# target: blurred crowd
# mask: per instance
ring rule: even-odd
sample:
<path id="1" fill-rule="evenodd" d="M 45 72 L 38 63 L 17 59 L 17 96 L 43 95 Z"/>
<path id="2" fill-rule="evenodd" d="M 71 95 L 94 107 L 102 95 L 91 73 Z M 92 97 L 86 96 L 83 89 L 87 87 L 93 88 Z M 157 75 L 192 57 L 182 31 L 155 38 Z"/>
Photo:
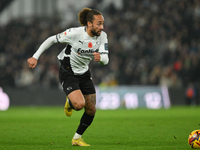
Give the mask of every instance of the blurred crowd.
<path id="1" fill-rule="evenodd" d="M 198 87 L 200 82 L 200 0 L 194 0 L 123 0 L 123 7 L 117 7 L 112 4 L 102 8 L 102 0 L 94 1 L 89 7 L 99 10 L 103 13 L 105 20 L 105 31 L 108 35 L 109 45 L 109 52 L 110 62 L 106 67 L 92 61 L 90 67 L 95 85 L 105 86 L 128 85 L 165 85 L 169 87 Z M 63 27 L 62 18 L 57 18 L 33 18 L 27 21 L 20 19 L 10 21 L 6 26 L 0 26 L 0 86 L 25 87 L 39 86 L 46 88 L 59 86 L 58 72 L 59 64 L 56 57 L 65 46 L 61 44 L 57 44 L 51 47 L 41 55 L 37 66 L 34 70 L 30 70 L 26 62 L 27 58 L 31 57 L 43 41 L 50 36 L 61 32 L 70 27 L 79 26 L 77 18 Z"/>

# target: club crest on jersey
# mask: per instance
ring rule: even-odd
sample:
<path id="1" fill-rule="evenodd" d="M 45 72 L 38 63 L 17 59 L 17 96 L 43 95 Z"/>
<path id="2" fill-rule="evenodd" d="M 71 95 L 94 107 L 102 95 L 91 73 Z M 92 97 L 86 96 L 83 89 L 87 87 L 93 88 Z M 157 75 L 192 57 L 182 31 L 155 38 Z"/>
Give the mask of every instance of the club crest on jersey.
<path id="1" fill-rule="evenodd" d="M 89 48 L 92 48 L 93 46 L 91 42 L 89 42 L 88 45 Z"/>

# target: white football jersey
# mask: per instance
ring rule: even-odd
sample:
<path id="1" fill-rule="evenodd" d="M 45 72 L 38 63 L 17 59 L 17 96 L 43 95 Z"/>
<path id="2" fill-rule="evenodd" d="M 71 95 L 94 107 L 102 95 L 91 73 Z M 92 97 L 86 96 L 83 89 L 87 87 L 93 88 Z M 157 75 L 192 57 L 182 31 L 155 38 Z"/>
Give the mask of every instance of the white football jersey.
<path id="1" fill-rule="evenodd" d="M 63 65 L 63 67 L 67 69 L 66 67 L 70 68 L 73 72 L 76 75 L 80 75 L 85 73 L 89 68 L 89 64 L 91 60 L 92 60 L 94 56 L 93 55 L 94 52 L 98 52 L 101 54 L 101 58 L 105 54 L 107 58 L 108 56 L 108 44 L 107 35 L 106 33 L 102 31 L 100 35 L 101 36 L 96 36 L 92 37 L 88 35 L 86 31 L 86 27 L 79 27 L 75 28 L 71 28 L 65 31 L 56 35 L 56 38 L 58 42 L 62 43 L 66 43 L 67 45 L 61 52 L 57 57 L 58 57 L 58 59 L 62 61 Z"/>

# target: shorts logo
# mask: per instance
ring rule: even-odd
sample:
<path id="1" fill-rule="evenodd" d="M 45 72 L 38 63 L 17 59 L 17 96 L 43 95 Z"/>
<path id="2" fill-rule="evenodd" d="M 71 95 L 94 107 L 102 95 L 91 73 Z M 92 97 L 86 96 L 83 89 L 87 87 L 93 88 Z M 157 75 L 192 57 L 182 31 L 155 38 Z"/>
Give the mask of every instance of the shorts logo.
<path id="1" fill-rule="evenodd" d="M 71 85 L 70 87 L 67 87 L 67 89 L 68 91 L 72 89 Z"/>

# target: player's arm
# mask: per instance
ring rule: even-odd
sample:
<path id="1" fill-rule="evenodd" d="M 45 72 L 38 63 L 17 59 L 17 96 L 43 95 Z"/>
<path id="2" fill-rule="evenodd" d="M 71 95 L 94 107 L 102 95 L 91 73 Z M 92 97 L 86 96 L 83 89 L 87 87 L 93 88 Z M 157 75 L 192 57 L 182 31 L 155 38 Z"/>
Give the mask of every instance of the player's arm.
<path id="1" fill-rule="evenodd" d="M 108 54 L 103 54 L 105 55 L 100 55 L 101 57 L 100 61 L 98 62 L 103 65 L 107 65 L 109 61 L 109 59 Z"/>
<path id="2" fill-rule="evenodd" d="M 99 63 L 103 65 L 107 65 L 109 61 L 108 52 L 108 43 L 104 43 L 100 48 L 100 59 Z"/>
<path id="3" fill-rule="evenodd" d="M 100 63 L 100 64 L 104 65 L 108 64 L 109 60 L 108 53 L 106 52 L 94 52 L 93 55 L 94 55 L 94 59 L 95 61 Z"/>
<path id="4" fill-rule="evenodd" d="M 32 57 L 27 60 L 27 62 L 29 66 L 29 68 L 33 68 L 31 69 L 35 68 L 36 64 L 37 66 L 37 62 L 41 54 L 51 46 L 55 43 L 56 43 L 58 42 L 56 38 L 56 35 L 55 35 L 53 36 L 52 36 L 48 38 L 41 44 L 39 48 Z"/>
<path id="5" fill-rule="evenodd" d="M 94 52 L 93 54 L 94 56 L 94 60 L 98 62 L 102 65 L 107 65 L 109 61 L 108 52 L 108 42 L 107 35 L 104 31 L 102 34 L 102 42 L 99 48 L 99 51 L 98 52 Z"/>
<path id="6" fill-rule="evenodd" d="M 33 68 L 31 69 L 35 68 L 35 67 L 37 64 L 37 62 L 41 54 L 51 46 L 56 43 L 67 43 L 71 41 L 72 38 L 73 40 L 73 32 L 69 32 L 72 30 L 70 29 L 69 29 L 65 31 L 56 35 L 52 36 L 48 38 L 41 44 L 39 48 L 32 57 L 27 60 L 29 67 L 29 68 Z"/>
<path id="7" fill-rule="evenodd" d="M 94 60 L 98 62 L 103 65 L 107 65 L 109 61 L 108 52 L 108 42 L 106 33 L 101 33 L 103 34 L 102 37 L 103 35 L 102 40 L 102 44 L 100 45 L 99 52 L 95 52 L 93 53 L 94 57 Z"/>

